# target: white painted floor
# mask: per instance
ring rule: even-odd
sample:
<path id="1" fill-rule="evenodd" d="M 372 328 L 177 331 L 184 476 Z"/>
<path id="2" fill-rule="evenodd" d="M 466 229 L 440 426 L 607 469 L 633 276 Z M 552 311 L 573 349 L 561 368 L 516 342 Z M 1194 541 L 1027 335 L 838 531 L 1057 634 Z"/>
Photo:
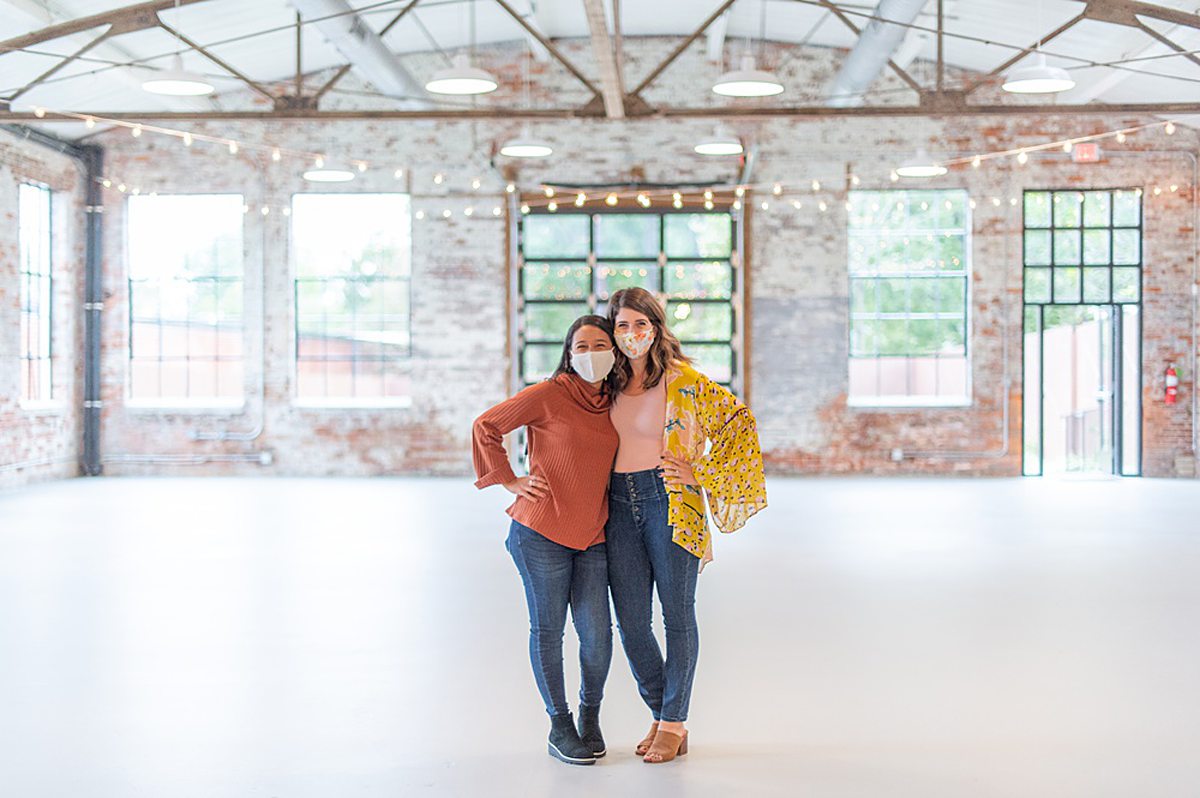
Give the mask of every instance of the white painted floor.
<path id="1" fill-rule="evenodd" d="M 818 798 L 1102 798 L 1196 798 L 1200 791 L 1200 483 L 1189 481 L 770 480 L 772 506 L 741 533 L 718 541 L 717 558 L 700 582 L 701 657 L 692 709 L 692 752 L 674 764 L 647 767 L 630 752 L 648 725 L 618 645 L 603 718 L 611 754 L 594 768 L 567 767 L 545 755 L 546 723 L 527 664 L 525 611 L 518 577 L 504 549 L 504 494 L 475 492 L 468 480 L 99 479 L 43 485 L 0 495 L 0 795 L 17 797 L 412 796 L 814 796 Z"/>

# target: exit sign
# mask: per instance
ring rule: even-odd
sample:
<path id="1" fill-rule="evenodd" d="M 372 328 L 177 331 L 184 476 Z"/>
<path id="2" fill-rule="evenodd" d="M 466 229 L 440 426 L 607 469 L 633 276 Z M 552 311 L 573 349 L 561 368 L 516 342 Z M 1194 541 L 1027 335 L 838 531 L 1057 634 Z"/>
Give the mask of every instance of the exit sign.
<path id="1" fill-rule="evenodd" d="M 1074 145 L 1072 152 L 1072 158 L 1075 163 L 1098 163 L 1101 159 L 1101 150 L 1098 142 L 1081 142 Z"/>

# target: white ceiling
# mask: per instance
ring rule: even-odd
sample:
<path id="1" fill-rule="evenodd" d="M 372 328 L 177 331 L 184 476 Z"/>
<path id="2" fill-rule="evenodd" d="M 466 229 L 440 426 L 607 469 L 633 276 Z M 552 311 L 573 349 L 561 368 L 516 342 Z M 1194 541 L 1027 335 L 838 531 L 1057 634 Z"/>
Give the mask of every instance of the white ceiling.
<path id="1" fill-rule="evenodd" d="M 149 59 L 150 66 L 165 68 L 177 46 L 167 32 L 156 29 L 125 35 L 97 47 L 80 60 L 20 99 L 17 108 L 35 105 L 74 111 L 229 109 L 252 107 L 254 99 L 242 84 L 196 53 L 184 53 L 186 67 L 214 76 L 219 96 L 197 100 L 154 97 L 139 89 L 145 72 L 105 64 Z M 1060 98 L 1062 103 L 1186 101 L 1200 99 L 1200 66 L 1177 56 L 1117 68 L 1084 66 L 1077 59 L 1104 61 L 1160 55 L 1170 51 L 1139 30 L 1087 21 L 1046 46 L 1050 63 L 1070 69 L 1080 85 Z M 162 18 L 254 79 L 266 82 L 289 79 L 295 72 L 295 12 L 285 0 L 212 0 L 163 12 Z M 1081 11 L 1084 3 L 1073 0 L 946 0 L 946 31 L 981 41 L 947 38 L 944 51 L 949 64 L 975 71 L 988 72 L 1015 52 L 1004 45 L 1025 46 Z M 845 48 L 853 46 L 856 36 L 822 7 L 794 0 L 749 0 L 739 0 L 729 14 L 726 43 L 731 55 L 757 36 L 764 7 L 769 40 Z M 447 51 L 469 44 L 469 4 L 460 0 L 425 0 L 386 36 L 387 45 L 398 54 L 426 53 L 437 47 Z M 622 30 L 626 36 L 687 35 L 717 6 L 717 0 L 624 1 L 621 5 Z M 0 41 L 52 24 L 132 4 L 135 0 L 0 0 Z M 39 45 L 30 52 L 0 53 L 0 97 L 9 94 L 96 36 L 91 32 Z M 589 31 L 581 0 L 510 0 L 552 39 L 586 37 Z M 480 0 L 475 4 L 478 43 L 526 41 L 524 31 L 491 0 Z M 303 28 L 303 68 L 308 72 L 339 65 L 343 60 L 311 24 Z M 351 0 L 369 24 L 379 30 L 406 4 L 402 1 Z M 934 58 L 935 37 L 912 30 L 898 52 L 903 61 Z M 1200 49 L 1200 31 L 1157 23 L 1153 26 L 1188 49 Z M 1200 0 L 1166 0 L 1158 5 L 1195 12 Z M 917 23 L 933 27 L 935 0 L 929 1 Z M 844 8 L 871 12 L 874 2 L 842 2 Z M 275 28 L 279 31 L 230 42 L 226 40 Z"/>

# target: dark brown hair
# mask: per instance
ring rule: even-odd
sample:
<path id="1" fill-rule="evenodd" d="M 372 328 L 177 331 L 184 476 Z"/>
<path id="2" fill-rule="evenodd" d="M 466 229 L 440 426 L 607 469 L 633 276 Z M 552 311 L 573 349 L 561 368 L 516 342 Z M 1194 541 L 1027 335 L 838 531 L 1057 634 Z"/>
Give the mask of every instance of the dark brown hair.
<path id="1" fill-rule="evenodd" d="M 647 357 L 644 388 L 654 388 L 674 361 L 690 363 L 691 359 L 683 354 L 680 342 L 667 326 L 665 308 L 646 288 L 634 287 L 616 291 L 609 300 L 608 317 L 614 328 L 618 312 L 625 308 L 641 313 L 649 319 L 654 330 L 655 338 Z M 613 372 L 613 391 L 618 394 L 627 387 L 633 376 L 632 366 L 629 360 L 618 348 L 617 362 Z"/>
<path id="2" fill-rule="evenodd" d="M 617 349 L 613 333 L 613 324 L 606 318 L 596 315 L 584 315 L 575 320 L 569 328 L 564 341 L 563 351 L 558 366 L 552 375 L 552 379 L 565 374 L 576 374 L 571 362 L 573 339 L 578 330 L 587 326 L 595 327 L 607 334 L 615 354 Z M 607 395 L 611 391 L 612 381 L 611 376 L 601 383 L 601 393 Z"/>

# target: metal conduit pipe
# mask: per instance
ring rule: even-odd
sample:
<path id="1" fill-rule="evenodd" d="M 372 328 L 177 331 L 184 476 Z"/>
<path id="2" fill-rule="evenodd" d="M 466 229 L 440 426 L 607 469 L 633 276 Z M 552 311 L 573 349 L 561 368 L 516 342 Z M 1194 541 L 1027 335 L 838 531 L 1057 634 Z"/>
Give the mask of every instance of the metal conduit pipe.
<path id="1" fill-rule="evenodd" d="M 892 55 L 903 42 L 909 31 L 906 25 L 911 25 L 929 0 L 880 0 L 872 19 L 863 29 L 854 47 L 846 58 L 827 92 L 826 105 L 833 107 L 855 107 L 863 104 L 863 94 L 879 77 Z M 897 23 L 890 24 L 882 19 Z"/>
<path id="2" fill-rule="evenodd" d="M 68 455 L 66 456 L 50 457 L 0 465 L 0 474 L 18 471 L 29 468 L 51 465 L 56 465 L 74 461 L 78 458 L 74 455 Z"/>

